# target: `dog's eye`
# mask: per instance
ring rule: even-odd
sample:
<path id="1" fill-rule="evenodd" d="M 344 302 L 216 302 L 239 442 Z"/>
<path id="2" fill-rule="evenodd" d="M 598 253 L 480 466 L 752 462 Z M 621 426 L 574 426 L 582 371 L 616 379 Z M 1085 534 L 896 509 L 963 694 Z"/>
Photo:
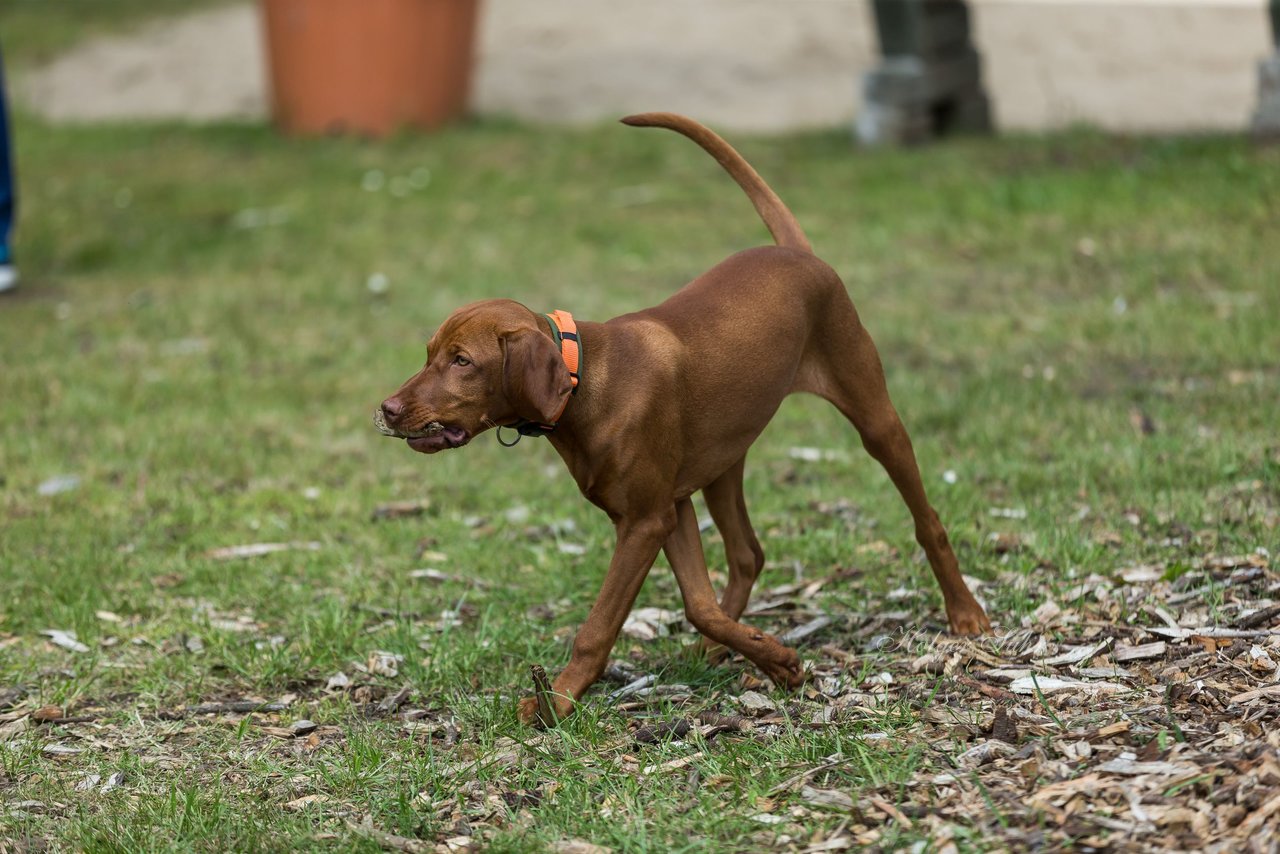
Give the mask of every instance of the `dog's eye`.
<path id="1" fill-rule="evenodd" d="M 459 355 L 454 358 L 453 363 L 455 366 L 465 367 L 471 364 L 471 360 L 466 357 L 462 355 Z"/>

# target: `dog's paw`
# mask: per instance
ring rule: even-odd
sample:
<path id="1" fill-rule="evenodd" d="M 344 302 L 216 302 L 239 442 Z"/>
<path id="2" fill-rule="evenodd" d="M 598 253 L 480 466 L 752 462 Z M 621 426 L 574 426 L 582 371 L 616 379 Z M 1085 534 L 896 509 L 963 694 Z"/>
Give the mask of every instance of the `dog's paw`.
<path id="1" fill-rule="evenodd" d="M 553 727 L 572 713 L 574 706 L 573 701 L 567 697 L 556 695 L 551 695 L 546 699 L 554 715 L 554 720 L 545 720 L 543 715 L 540 711 L 538 696 L 526 697 L 519 701 L 517 712 L 519 721 L 526 725 L 541 729 Z"/>
<path id="2" fill-rule="evenodd" d="M 765 673 L 777 686 L 792 690 L 798 689 L 807 681 L 808 677 L 798 654 L 795 650 L 782 646 L 782 653 L 777 661 L 761 668 Z"/>
<path id="3" fill-rule="evenodd" d="M 989 619 L 981 607 L 975 603 L 972 607 L 962 609 L 957 608 L 948 612 L 949 625 L 953 634 L 968 636 L 986 635 L 992 633 L 992 627 Z"/>

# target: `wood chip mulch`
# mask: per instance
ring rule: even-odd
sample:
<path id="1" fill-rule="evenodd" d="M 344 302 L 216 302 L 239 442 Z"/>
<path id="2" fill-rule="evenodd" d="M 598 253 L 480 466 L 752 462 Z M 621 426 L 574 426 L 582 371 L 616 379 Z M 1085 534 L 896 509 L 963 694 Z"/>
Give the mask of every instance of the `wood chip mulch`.
<path id="1" fill-rule="evenodd" d="M 883 787 L 852 804 L 854 820 L 837 839 L 807 840 L 813 851 L 892 844 L 892 826 L 927 828 L 936 851 L 977 842 L 992 848 L 1157 851 L 1276 851 L 1280 812 L 1280 580 L 1262 553 L 1199 560 L 1192 568 L 1144 564 L 1082 579 L 1057 602 L 1045 601 L 1023 627 L 994 637 L 971 640 L 906 631 L 877 635 L 857 653 L 832 642 L 813 652 L 815 678 L 805 701 L 785 710 L 791 715 L 811 715 L 814 724 L 863 716 L 870 722 L 903 703 L 917 716 L 917 724 L 891 734 L 896 744 L 915 744 L 926 757 L 910 780 Z M 819 803 L 831 770 L 797 779 L 790 789 Z M 850 689 L 849 675 L 869 668 L 877 672 Z M 866 623 L 855 633 L 865 638 L 875 627 Z"/>

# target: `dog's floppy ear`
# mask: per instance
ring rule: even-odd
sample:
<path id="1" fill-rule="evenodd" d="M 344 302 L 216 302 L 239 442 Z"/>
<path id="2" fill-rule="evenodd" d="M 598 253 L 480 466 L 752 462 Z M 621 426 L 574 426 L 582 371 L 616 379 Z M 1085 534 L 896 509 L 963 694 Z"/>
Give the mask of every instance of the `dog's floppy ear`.
<path id="1" fill-rule="evenodd" d="M 503 389 L 516 414 L 526 420 L 550 425 L 561 412 L 565 401 L 572 391 L 571 378 L 562 356 L 551 339 L 534 329 L 522 329 L 501 338 L 503 353 Z"/>

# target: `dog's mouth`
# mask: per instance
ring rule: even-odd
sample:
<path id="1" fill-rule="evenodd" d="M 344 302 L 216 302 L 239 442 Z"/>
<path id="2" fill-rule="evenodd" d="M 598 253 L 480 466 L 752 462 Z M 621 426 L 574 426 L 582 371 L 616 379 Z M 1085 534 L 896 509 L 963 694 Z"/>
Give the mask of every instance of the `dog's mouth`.
<path id="1" fill-rule="evenodd" d="M 460 447 L 468 443 L 471 437 L 465 429 L 454 426 L 447 426 L 438 421 L 432 421 L 415 430 L 401 430 L 391 426 L 386 423 L 384 414 L 381 409 L 375 409 L 374 426 L 383 435 L 395 438 L 405 439 L 410 448 L 421 453 L 432 453 L 446 449 Z"/>

